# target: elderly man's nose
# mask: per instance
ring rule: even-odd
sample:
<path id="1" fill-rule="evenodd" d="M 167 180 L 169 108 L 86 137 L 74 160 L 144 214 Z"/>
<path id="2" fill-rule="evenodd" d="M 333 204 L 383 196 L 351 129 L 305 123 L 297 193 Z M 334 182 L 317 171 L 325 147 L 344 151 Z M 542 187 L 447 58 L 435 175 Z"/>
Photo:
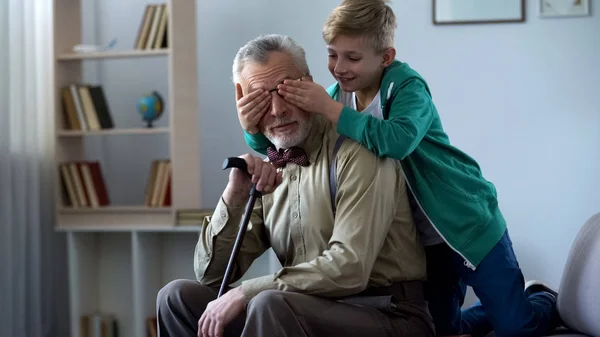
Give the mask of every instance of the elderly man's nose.
<path id="1" fill-rule="evenodd" d="M 271 102 L 272 106 L 271 113 L 275 116 L 279 116 L 283 115 L 287 112 L 288 106 L 288 105 L 284 99 L 276 92 L 273 93 Z"/>

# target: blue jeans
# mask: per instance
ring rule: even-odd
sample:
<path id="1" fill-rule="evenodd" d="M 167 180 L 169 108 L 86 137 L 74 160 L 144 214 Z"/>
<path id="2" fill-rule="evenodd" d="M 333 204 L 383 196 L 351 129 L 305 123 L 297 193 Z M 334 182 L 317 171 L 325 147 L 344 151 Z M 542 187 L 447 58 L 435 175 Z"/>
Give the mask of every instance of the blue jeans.
<path id="1" fill-rule="evenodd" d="M 553 296 L 542 293 L 535 293 L 528 297 L 524 294 L 524 278 L 515 256 L 510 238 L 507 231 L 501 239 L 474 271 L 464 265 L 464 260 L 445 243 L 426 247 L 428 279 L 426 286 L 429 308 L 434 320 L 437 336 L 465 334 L 475 336 L 484 336 L 493 330 L 498 337 L 509 336 L 543 336 L 557 326 L 556 301 Z M 461 311 L 467 286 L 471 286 L 480 302 L 471 307 Z"/>

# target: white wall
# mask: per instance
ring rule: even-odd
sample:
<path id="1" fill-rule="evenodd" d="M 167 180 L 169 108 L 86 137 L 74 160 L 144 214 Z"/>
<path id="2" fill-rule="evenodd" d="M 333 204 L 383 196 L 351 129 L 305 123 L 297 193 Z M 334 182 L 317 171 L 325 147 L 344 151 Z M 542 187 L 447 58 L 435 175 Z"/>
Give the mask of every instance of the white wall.
<path id="1" fill-rule="evenodd" d="M 478 160 L 487 178 L 496 184 L 502 208 L 508 222 L 515 248 L 526 278 L 542 278 L 557 287 L 570 245 L 578 229 L 589 216 L 600 210 L 600 91 L 600 18 L 596 16 L 570 19 L 541 19 L 537 17 L 537 1 L 527 0 L 527 22 L 520 24 L 433 26 L 431 22 L 431 0 L 394 0 L 392 5 L 398 17 L 397 44 L 398 57 L 418 70 L 428 80 L 445 127 L 453 143 Z M 326 86 L 333 81 L 326 69 L 326 52 L 319 32 L 327 14 L 339 1 L 335 0 L 252 0 L 198 1 L 198 33 L 200 122 L 204 206 L 215 206 L 227 178 L 227 172 L 221 171 L 220 165 L 224 157 L 248 152 L 235 113 L 234 91 L 231 82 L 231 62 L 238 48 L 259 34 L 272 32 L 289 34 L 305 47 L 315 80 Z M 138 95 L 153 86 L 162 87 L 161 61 L 152 61 L 159 67 L 151 70 L 128 61 L 111 61 L 98 71 L 115 105 L 123 115 L 115 119 L 128 125 L 137 122 L 135 112 L 129 110 Z M 129 48 L 133 43 L 144 1 L 97 0 L 97 38 L 104 43 L 114 36 L 120 39 L 120 48 Z M 140 165 L 128 157 L 127 150 L 114 144 L 103 144 L 104 155 L 122 161 L 119 165 L 131 167 L 130 172 Z M 144 184 L 146 168 L 142 167 L 139 180 L 135 184 Z M 127 192 L 127 182 L 112 177 Z M 129 191 L 130 198 L 140 197 Z"/>

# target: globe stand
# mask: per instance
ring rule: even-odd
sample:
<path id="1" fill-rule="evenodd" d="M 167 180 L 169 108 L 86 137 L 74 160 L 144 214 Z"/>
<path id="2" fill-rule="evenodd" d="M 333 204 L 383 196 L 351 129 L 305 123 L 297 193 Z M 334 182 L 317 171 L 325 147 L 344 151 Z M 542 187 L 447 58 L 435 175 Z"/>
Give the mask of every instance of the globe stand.
<path id="1" fill-rule="evenodd" d="M 160 94 L 156 91 L 152 91 L 152 93 L 144 96 L 138 100 L 137 104 L 137 108 L 138 112 L 142 115 L 142 119 L 146 124 L 146 128 L 150 129 L 154 127 L 153 122 L 160 118 L 162 116 L 164 104 L 164 101 Z"/>

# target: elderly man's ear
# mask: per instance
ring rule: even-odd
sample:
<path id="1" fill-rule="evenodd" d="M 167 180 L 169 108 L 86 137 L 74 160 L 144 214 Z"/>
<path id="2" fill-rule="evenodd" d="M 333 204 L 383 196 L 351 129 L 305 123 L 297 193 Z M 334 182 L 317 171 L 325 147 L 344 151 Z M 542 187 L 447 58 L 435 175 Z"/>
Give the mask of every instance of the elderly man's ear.
<path id="1" fill-rule="evenodd" d="M 238 101 L 243 97 L 243 93 L 242 88 L 240 83 L 236 83 L 235 88 L 236 86 L 236 101 Z"/>
<path id="2" fill-rule="evenodd" d="M 313 82 L 313 78 L 312 75 L 306 75 L 301 78 L 302 81 L 306 81 Z"/>

